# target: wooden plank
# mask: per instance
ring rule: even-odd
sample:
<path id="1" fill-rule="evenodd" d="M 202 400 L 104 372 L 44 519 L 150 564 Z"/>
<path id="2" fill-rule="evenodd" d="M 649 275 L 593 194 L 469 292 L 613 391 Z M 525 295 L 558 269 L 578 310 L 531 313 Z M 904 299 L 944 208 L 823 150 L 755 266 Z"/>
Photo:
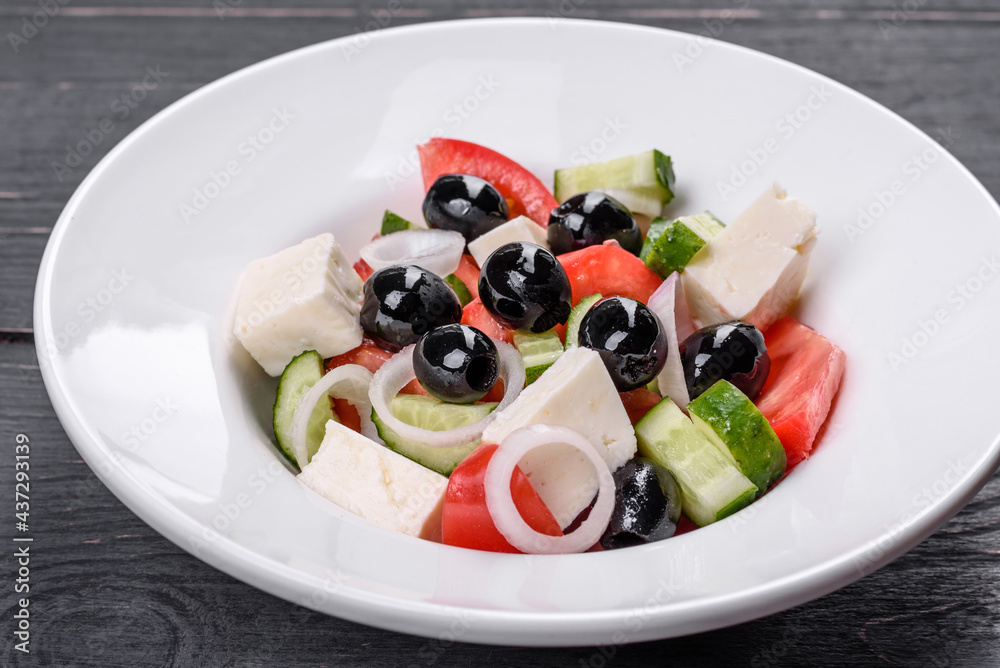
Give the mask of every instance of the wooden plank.
<path id="1" fill-rule="evenodd" d="M 1000 607 L 996 598 L 1000 587 L 1000 477 L 995 477 L 970 505 L 936 535 L 893 564 L 836 593 L 790 611 L 728 629 L 675 640 L 617 647 L 533 650 L 454 644 L 380 631 L 305 610 L 269 596 L 207 566 L 157 534 L 120 504 L 87 468 L 59 426 L 42 386 L 31 345 L 0 344 L 0 434 L 11 443 L 15 434 L 26 433 L 31 438 L 31 529 L 41 555 L 32 574 L 33 658 L 17 665 L 238 665 L 242 666 L 329 665 L 393 666 L 404 656 L 406 665 L 474 665 L 557 666 L 603 665 L 601 658 L 616 666 L 662 665 L 667 656 L 672 665 L 831 665 L 860 666 L 877 664 L 986 666 L 1000 664 Z M 13 456 L 0 457 L 0 484 L 9 489 L 13 478 Z M 0 539 L 11 540 L 12 521 L 0 523 Z M 1 599 L 6 610 L 15 604 L 8 588 Z"/>
<path id="2" fill-rule="evenodd" d="M 939 532 L 899 560 L 862 581 L 795 610 L 728 629 L 670 641 L 597 649 L 528 650 L 455 644 L 384 632 L 320 615 L 273 598 L 212 569 L 162 538 L 119 503 L 84 465 L 57 422 L 43 388 L 28 335 L 14 337 L 27 343 L 0 344 L 0 431 L 8 440 L 25 431 L 39 447 L 33 450 L 33 516 L 43 559 L 33 563 L 33 656 L 14 655 L 13 665 L 239 665 L 477 666 L 806 665 L 1000 665 L 1000 536 L 1000 478 L 995 477 L 968 507 Z M 90 167 L 143 120 L 191 90 L 239 68 L 297 47 L 354 32 L 389 2 L 295 0 L 293 12 L 262 0 L 245 0 L 220 20 L 208 0 L 162 0 L 139 4 L 133 0 L 73 1 L 18 53 L 0 44 L 0 313 L 0 340 L 30 328 L 33 285 L 45 239 L 61 208 Z M 719 38 L 783 57 L 825 73 L 889 106 L 927 131 L 951 125 L 957 137 L 952 149 L 996 196 L 1000 193 L 1000 120 L 995 113 L 1000 53 L 996 2 L 980 0 L 927 4 L 886 35 L 878 23 L 893 18 L 893 4 L 882 0 L 712 0 L 676 0 L 667 7 L 657 0 L 511 1 L 406 0 L 391 25 L 458 17 L 558 13 L 560 7 L 576 7 L 572 16 L 628 21 L 699 33 L 710 32 L 723 10 L 743 7 L 739 20 L 726 26 Z M 172 74 L 110 133 L 83 165 L 59 182 L 50 165 L 65 154 L 64 146 L 109 116 L 114 100 L 140 80 L 145 67 L 158 65 Z M 0 37 L 38 9 L 33 1 L 0 6 Z M 9 489 L 13 476 L 13 458 L 0 458 L 0 484 Z M 0 600 L 7 610 L 14 606 L 14 593 L 7 588 Z M 10 522 L 0 524 L 0 539 L 10 540 Z"/>
<path id="3" fill-rule="evenodd" d="M 4 338 L 4 331 L 27 329 L 32 328 L 32 313 L 34 288 L 38 269 L 48 236 L 41 234 L 6 233 L 0 228 L 0 286 L 4 286 L 0 292 L 0 339 Z"/>

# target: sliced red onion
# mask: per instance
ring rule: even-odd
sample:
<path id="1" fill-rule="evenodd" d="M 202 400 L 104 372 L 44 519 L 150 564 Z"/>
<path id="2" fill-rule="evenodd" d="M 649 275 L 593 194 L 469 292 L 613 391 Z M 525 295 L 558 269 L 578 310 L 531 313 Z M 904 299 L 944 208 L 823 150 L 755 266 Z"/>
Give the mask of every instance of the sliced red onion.
<path id="1" fill-rule="evenodd" d="M 520 551 L 531 554 L 560 554 L 584 552 L 598 542 L 609 524 L 614 507 L 614 481 L 607 464 L 587 438 L 564 426 L 534 424 L 514 431 L 497 447 L 487 467 L 484 479 L 485 495 L 488 509 L 496 527 L 508 542 Z M 550 444 L 566 444 L 581 452 L 591 461 L 597 472 L 599 487 L 597 499 L 588 517 L 574 532 L 561 536 L 550 536 L 536 531 L 527 524 L 516 507 L 511 494 L 511 479 L 518 462 L 530 451 Z"/>
<path id="2" fill-rule="evenodd" d="M 657 316 L 664 328 L 668 346 L 666 362 L 657 379 L 661 396 L 669 397 L 680 407 L 685 407 L 690 401 L 680 354 L 677 327 L 676 307 L 678 302 L 677 287 L 680 282 L 678 272 L 673 272 L 650 297 L 647 305 Z"/>
<path id="3" fill-rule="evenodd" d="M 409 345 L 386 362 L 375 374 L 369 392 L 370 401 L 381 421 L 403 439 L 430 447 L 445 448 L 464 445 L 481 438 L 483 430 L 491 423 L 495 415 L 512 403 L 520 393 L 525 383 L 525 372 L 522 357 L 512 345 L 494 340 L 499 354 L 499 375 L 504 383 L 505 394 L 497 408 L 489 415 L 470 425 L 446 431 L 433 431 L 406 424 L 392 414 L 391 405 L 394 398 L 405 385 L 415 378 L 413 370 L 413 353 L 415 344 Z"/>
<path id="4" fill-rule="evenodd" d="M 682 342 L 697 330 L 690 312 L 683 286 L 683 282 L 679 275 L 675 281 L 676 285 L 674 309 L 674 319 L 678 342 Z"/>
<path id="5" fill-rule="evenodd" d="M 300 468 L 304 468 L 308 461 L 306 439 L 309 419 L 318 401 L 328 396 L 343 399 L 355 406 L 361 419 L 362 434 L 379 443 L 383 443 L 371 418 L 372 405 L 369 399 L 369 388 L 372 383 L 373 375 L 368 369 L 356 364 L 341 365 L 327 373 L 302 397 L 295 411 L 292 428 L 292 447 Z"/>
<path id="6" fill-rule="evenodd" d="M 452 274 L 458 268 L 466 242 L 462 234 L 452 231 L 430 229 L 426 230 L 409 230 L 397 232 L 376 238 L 361 249 L 360 256 L 374 271 L 392 265 L 416 265 L 442 277 Z"/>

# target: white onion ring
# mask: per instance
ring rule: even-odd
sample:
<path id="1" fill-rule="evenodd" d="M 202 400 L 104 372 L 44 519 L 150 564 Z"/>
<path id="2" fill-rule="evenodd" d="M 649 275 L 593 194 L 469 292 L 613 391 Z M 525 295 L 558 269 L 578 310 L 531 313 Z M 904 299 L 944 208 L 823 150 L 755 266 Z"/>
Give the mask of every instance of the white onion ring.
<path id="1" fill-rule="evenodd" d="M 679 273 L 673 272 L 652 295 L 647 305 L 661 321 L 667 340 L 667 352 L 666 363 L 657 378 L 659 390 L 662 396 L 669 397 L 681 408 L 686 407 L 690 400 L 680 355 L 676 321 L 677 285 L 679 281 Z"/>
<path id="2" fill-rule="evenodd" d="M 487 507 L 496 527 L 508 542 L 520 551 L 531 554 L 560 554 L 584 552 L 598 542 L 609 524 L 614 507 L 615 484 L 607 464 L 588 439 L 567 427 L 539 424 L 534 424 L 514 431 L 498 446 L 487 466 L 484 483 Z M 537 532 L 527 524 L 516 507 L 510 491 L 511 478 L 519 461 L 533 449 L 554 443 L 569 445 L 584 454 L 593 464 L 597 471 L 599 486 L 597 499 L 587 519 L 572 533 L 561 536 L 551 536 Z"/>
<path id="3" fill-rule="evenodd" d="M 525 372 L 522 358 L 514 347 L 501 341 L 495 341 L 498 350 L 500 367 L 499 374 L 504 383 L 505 394 L 497 408 L 487 416 L 470 425 L 446 431 L 434 431 L 420 428 L 404 423 L 392 414 L 391 403 L 400 390 L 415 377 L 413 370 L 413 352 L 416 344 L 411 344 L 384 363 L 374 376 L 369 392 L 370 402 L 381 421 L 403 439 L 430 447 L 443 448 L 464 445 L 481 438 L 483 430 L 489 425 L 498 413 L 512 403 L 520 393 L 525 383 Z"/>
<path id="4" fill-rule="evenodd" d="M 361 249 L 360 257 L 375 271 L 388 266 L 397 265 L 419 266 L 441 277 L 451 274 L 458 268 L 466 242 L 462 234 L 453 231 L 429 230 L 406 230 L 378 237 Z"/>
<path id="5" fill-rule="evenodd" d="M 373 374 L 362 365 L 348 364 L 335 368 L 321 377 L 300 400 L 294 415 L 292 429 L 292 448 L 301 469 L 308 463 L 308 452 L 306 446 L 306 438 L 309 419 L 318 401 L 327 395 L 346 400 L 356 407 L 361 420 L 362 434 L 379 443 L 383 443 L 371 418 L 372 406 L 367 393 L 372 382 Z"/>

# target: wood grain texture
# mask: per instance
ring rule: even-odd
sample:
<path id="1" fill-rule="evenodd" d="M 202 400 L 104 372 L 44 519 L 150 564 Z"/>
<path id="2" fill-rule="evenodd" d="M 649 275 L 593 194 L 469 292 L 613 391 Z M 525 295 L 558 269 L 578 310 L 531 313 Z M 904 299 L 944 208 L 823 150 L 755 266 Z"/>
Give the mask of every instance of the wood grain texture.
<path id="1" fill-rule="evenodd" d="M 153 531 L 114 498 L 80 459 L 55 417 L 41 382 L 31 341 L 31 301 L 37 268 L 49 232 L 70 195 L 101 156 L 151 115 L 191 91 L 227 73 L 285 51 L 351 33 L 387 3 L 302 0 L 288 5 L 246 0 L 220 19 L 208 0 L 106 1 L 72 2 L 16 54 L 0 42 L 0 337 L 22 342 L 0 344 L 0 437 L 9 444 L 20 431 L 32 437 L 34 565 L 32 576 L 32 656 L 7 651 L 14 596 L 7 586 L 0 600 L 6 633 L 0 665 L 117 666 L 480 666 L 811 665 L 1000 666 L 1000 478 L 995 477 L 978 498 L 935 535 L 891 565 L 825 598 L 762 620 L 693 637 L 614 648 L 533 650 L 454 644 L 381 631 L 317 614 L 257 591 L 203 564 Z M 992 1 L 929 2 L 886 36 L 878 22 L 892 19 L 893 3 L 874 0 L 675 1 L 666 6 L 653 0 L 575 1 L 572 16 L 634 22 L 697 33 L 709 30 L 706 21 L 732 7 L 744 10 L 719 38 L 786 58 L 828 75 L 876 99 L 925 130 L 951 126 L 957 139 L 950 148 L 996 196 L 1000 194 L 1000 48 L 1000 8 Z M 460 17 L 559 13 L 561 2 L 407 1 L 393 25 Z M 65 146 L 110 117 L 115 127 L 82 164 L 59 180 L 50 165 L 65 156 Z M 114 101 L 142 78 L 145 67 L 158 65 L 171 75 L 122 119 L 113 110 Z M 38 9 L 32 1 L 0 5 L 0 37 Z M 0 489 L 12 490 L 13 457 L 0 457 Z M 0 561 L 4 574 L 15 570 L 8 550 Z M 10 543 L 10 522 L 0 523 L 0 540 Z"/>

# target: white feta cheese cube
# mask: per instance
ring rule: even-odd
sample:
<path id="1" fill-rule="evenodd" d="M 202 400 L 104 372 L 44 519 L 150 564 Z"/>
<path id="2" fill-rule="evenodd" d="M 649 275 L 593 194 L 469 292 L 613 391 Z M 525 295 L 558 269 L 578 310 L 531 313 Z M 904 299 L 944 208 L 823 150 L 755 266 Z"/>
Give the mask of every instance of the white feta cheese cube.
<path id="1" fill-rule="evenodd" d="M 426 539 L 441 541 L 441 516 L 448 479 L 330 419 L 327 424 L 325 437 L 317 453 L 298 476 L 304 484 L 335 504 L 383 528 Z"/>
<path id="2" fill-rule="evenodd" d="M 746 321 L 763 330 L 788 310 L 797 297 L 806 273 L 809 257 L 819 231 L 814 212 L 798 200 L 789 196 L 776 182 L 720 233 L 700 250 L 686 267 L 682 275 L 682 283 L 691 314 L 699 328 L 735 319 Z"/>
<path id="3" fill-rule="evenodd" d="M 634 456 L 637 446 L 635 433 L 616 389 L 598 353 L 588 348 L 576 347 L 567 351 L 531 385 L 524 389 L 515 401 L 499 413 L 483 434 L 483 442 L 499 443 L 516 429 L 532 424 L 548 424 L 570 427 L 591 441 L 612 472 Z M 531 451 L 521 462 L 519 466 L 561 526 L 566 528 L 591 502 L 597 493 L 598 483 L 592 463 L 578 451 L 564 444 L 554 444 Z"/>
<path id="4" fill-rule="evenodd" d="M 270 376 L 279 376 L 292 358 L 307 350 L 315 350 L 325 358 L 343 353 L 361 344 L 362 334 L 359 318 L 364 284 L 331 233 L 325 233 L 268 257 L 249 263 L 242 282 L 233 332 L 246 349 Z"/>
<path id="5" fill-rule="evenodd" d="M 506 244 L 514 242 L 527 242 L 548 248 L 546 230 L 526 216 L 520 216 L 503 224 L 470 242 L 468 246 L 469 251 L 480 267 L 484 264 L 485 260 L 497 249 Z"/>

